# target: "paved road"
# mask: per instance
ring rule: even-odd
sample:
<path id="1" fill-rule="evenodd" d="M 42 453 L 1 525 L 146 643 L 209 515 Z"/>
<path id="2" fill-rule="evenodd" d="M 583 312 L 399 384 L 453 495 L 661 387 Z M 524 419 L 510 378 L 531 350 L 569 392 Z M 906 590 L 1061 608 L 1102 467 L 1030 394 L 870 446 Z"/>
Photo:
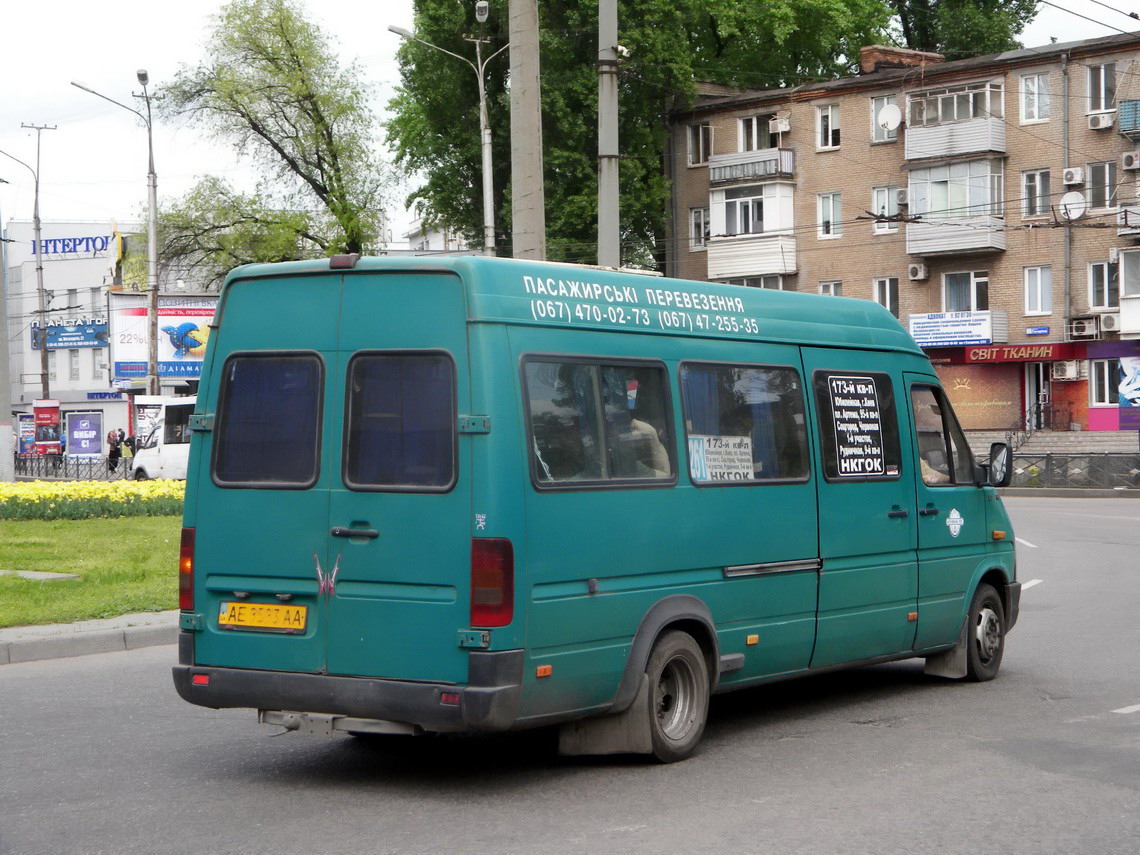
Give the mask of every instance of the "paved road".
<path id="1" fill-rule="evenodd" d="M 728 853 L 1134 853 L 1140 851 L 1140 578 L 1140 504 L 1123 500 L 1009 499 L 1018 528 L 1021 577 L 1026 583 L 1021 621 L 1010 638 L 1002 674 L 993 684 L 961 685 L 926 679 L 919 663 L 899 663 L 717 697 L 702 752 L 682 765 L 657 766 L 626 759 L 560 759 L 549 733 L 371 743 L 276 733 L 242 711 L 209 711 L 183 704 L 169 685 L 170 646 L 0 667 L 0 854 L 273 853 Z"/>

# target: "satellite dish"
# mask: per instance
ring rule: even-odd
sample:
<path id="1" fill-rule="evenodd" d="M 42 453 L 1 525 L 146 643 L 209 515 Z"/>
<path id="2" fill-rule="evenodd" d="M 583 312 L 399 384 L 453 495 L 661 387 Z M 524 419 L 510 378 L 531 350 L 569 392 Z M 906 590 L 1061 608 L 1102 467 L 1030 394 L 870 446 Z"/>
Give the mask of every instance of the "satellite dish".
<path id="1" fill-rule="evenodd" d="M 1061 213 L 1064 218 L 1068 220 L 1073 220 L 1078 219 L 1083 216 L 1087 209 L 1087 203 L 1083 194 L 1077 191 L 1066 192 L 1061 198 L 1060 203 Z"/>
<path id="2" fill-rule="evenodd" d="M 877 116 L 877 122 L 880 127 L 887 131 L 892 131 L 898 128 L 902 120 L 902 114 L 900 108 L 894 104 L 886 104 L 879 112 Z"/>

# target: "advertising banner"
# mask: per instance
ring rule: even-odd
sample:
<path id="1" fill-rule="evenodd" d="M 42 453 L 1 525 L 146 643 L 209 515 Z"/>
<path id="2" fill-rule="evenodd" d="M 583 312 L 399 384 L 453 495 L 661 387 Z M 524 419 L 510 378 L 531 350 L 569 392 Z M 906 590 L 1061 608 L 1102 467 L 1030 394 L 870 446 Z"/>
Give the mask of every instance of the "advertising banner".
<path id="1" fill-rule="evenodd" d="M 913 314 L 909 316 L 909 332 L 920 347 L 940 347 L 964 345 L 988 345 L 994 343 L 995 337 L 992 313 L 988 312 L 952 312 L 944 313 Z"/>
<path id="2" fill-rule="evenodd" d="M 159 295 L 158 318 L 158 374 L 161 379 L 197 379 L 200 375 L 202 361 L 218 297 L 211 295 L 168 295 Z M 141 293 L 113 293 L 111 297 L 110 330 L 113 377 L 115 381 L 146 377 L 149 347 L 148 295 Z"/>
<path id="3" fill-rule="evenodd" d="M 1121 356 L 1120 361 L 1120 381 L 1118 389 L 1119 395 L 1118 401 L 1119 407 L 1119 429 L 1124 430 L 1140 430 L 1140 357 L 1134 356 Z"/>
<path id="4" fill-rule="evenodd" d="M 99 412 L 71 412 L 66 414 L 66 452 L 69 457 L 86 458 L 96 458 L 102 456 L 103 413 Z"/>
<path id="5" fill-rule="evenodd" d="M 18 414 L 18 453 L 23 454 L 35 454 L 35 423 L 33 414 Z"/>
<path id="6" fill-rule="evenodd" d="M 105 347 L 109 346 L 109 329 L 107 319 L 102 317 L 50 321 L 44 329 L 34 322 L 30 328 L 32 348 L 37 350 L 44 346 L 48 349 L 67 349 Z"/>
<path id="7" fill-rule="evenodd" d="M 59 401 L 52 399 L 38 399 L 33 402 L 33 410 L 35 430 L 35 452 L 42 455 L 57 454 L 61 452 L 60 414 Z"/>

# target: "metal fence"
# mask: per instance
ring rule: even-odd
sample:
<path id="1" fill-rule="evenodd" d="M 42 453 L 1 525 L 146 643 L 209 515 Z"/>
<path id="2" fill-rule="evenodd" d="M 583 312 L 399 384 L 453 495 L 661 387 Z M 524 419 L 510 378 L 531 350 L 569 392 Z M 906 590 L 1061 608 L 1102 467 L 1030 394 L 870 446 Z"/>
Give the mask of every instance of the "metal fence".
<path id="1" fill-rule="evenodd" d="M 1140 488 L 1140 453 L 1076 453 L 1072 454 L 1014 454 L 1013 478 L 1011 486 L 1037 488 L 1088 488 L 1093 489 Z"/>
<path id="2" fill-rule="evenodd" d="M 121 480 L 130 478 L 131 466 L 131 458 L 122 458 L 116 461 L 115 469 L 110 468 L 110 462 L 106 457 L 90 458 L 75 458 L 64 455 L 35 455 L 15 454 L 14 459 L 14 471 L 18 480 Z"/>

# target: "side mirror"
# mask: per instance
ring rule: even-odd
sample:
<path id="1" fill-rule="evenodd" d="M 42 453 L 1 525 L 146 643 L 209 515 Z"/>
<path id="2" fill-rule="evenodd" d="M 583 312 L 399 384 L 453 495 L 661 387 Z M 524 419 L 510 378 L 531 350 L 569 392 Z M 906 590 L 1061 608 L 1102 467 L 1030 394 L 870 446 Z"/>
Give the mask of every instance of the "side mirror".
<path id="1" fill-rule="evenodd" d="M 1007 487 L 1012 481 L 1012 452 L 1008 443 L 996 442 L 991 444 L 988 463 L 986 467 L 987 473 L 987 483 L 994 487 Z"/>

